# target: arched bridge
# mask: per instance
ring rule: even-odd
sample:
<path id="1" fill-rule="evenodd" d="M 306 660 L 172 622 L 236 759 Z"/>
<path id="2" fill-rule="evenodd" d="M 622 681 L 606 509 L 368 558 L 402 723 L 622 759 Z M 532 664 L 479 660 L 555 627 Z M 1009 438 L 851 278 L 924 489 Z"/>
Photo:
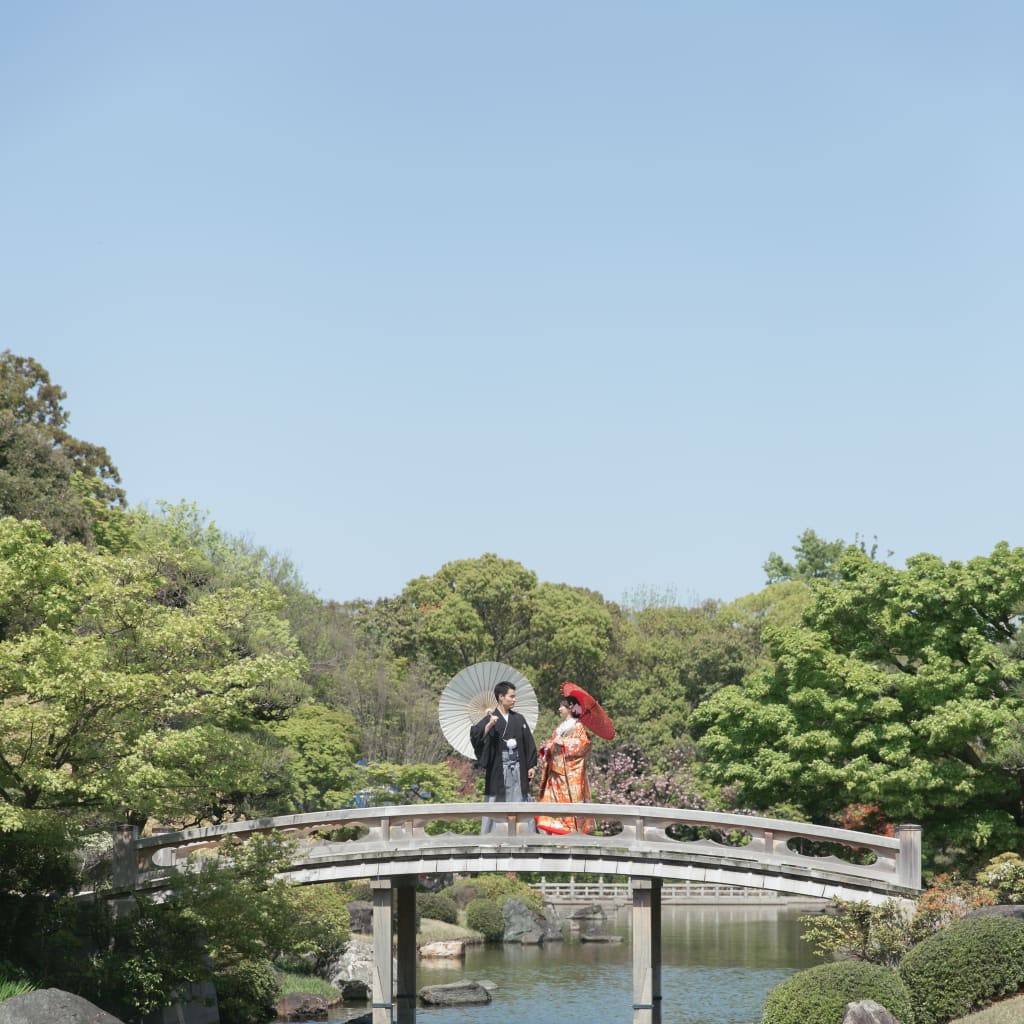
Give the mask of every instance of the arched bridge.
<path id="1" fill-rule="evenodd" d="M 548 872 L 619 876 L 632 883 L 633 900 L 634 1021 L 655 1024 L 660 1020 L 660 894 L 663 881 L 685 880 L 756 888 L 797 896 L 879 902 L 892 897 L 913 897 L 921 890 L 921 831 L 917 825 L 898 826 L 894 838 L 802 823 L 741 815 L 664 808 L 597 804 L 559 804 L 559 816 L 575 815 L 600 821 L 603 834 L 553 836 L 532 830 L 537 803 L 416 804 L 291 815 L 140 837 L 128 827 L 115 833 L 113 892 L 161 893 L 174 872 L 191 868 L 193 856 L 229 840 L 274 831 L 297 840 L 286 875 L 301 884 L 370 878 L 374 896 L 374 935 L 373 1024 L 390 1024 L 396 1011 L 399 1024 L 415 1022 L 415 877 L 437 873 Z M 486 835 L 451 832 L 454 823 L 479 820 L 489 814 L 496 826 Z M 397 987 L 392 964 L 392 943 L 397 934 Z"/>

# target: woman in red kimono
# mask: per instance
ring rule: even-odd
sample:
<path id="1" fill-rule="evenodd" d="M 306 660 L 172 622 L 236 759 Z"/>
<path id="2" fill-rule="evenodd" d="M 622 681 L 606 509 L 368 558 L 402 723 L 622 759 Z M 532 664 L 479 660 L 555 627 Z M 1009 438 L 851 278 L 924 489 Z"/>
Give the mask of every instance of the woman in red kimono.
<path id="1" fill-rule="evenodd" d="M 543 774 L 539 801 L 544 803 L 590 802 L 590 790 L 585 761 L 591 747 L 589 732 L 577 719 L 580 710 L 579 705 L 566 696 L 560 700 L 558 711 L 560 722 L 549 741 L 542 746 L 540 752 L 543 759 Z M 537 829 L 551 834 L 588 833 L 594 828 L 594 820 L 587 818 L 542 815 L 537 818 Z"/>

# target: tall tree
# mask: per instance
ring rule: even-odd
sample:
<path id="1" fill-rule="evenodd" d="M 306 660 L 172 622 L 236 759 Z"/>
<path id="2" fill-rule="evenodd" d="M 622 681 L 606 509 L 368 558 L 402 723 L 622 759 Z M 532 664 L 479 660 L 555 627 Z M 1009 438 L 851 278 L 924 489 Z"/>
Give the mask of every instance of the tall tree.
<path id="1" fill-rule="evenodd" d="M 769 648 L 776 667 L 750 675 L 743 684 L 719 691 L 695 711 L 708 774 L 721 784 L 739 783 L 742 800 L 756 809 L 791 799 L 819 820 L 835 819 L 849 803 L 875 804 L 889 821 L 922 823 L 926 847 L 933 857 L 982 858 L 1024 842 L 1024 776 L 1012 754 L 1024 708 L 1019 694 L 1024 672 L 1020 641 L 1020 617 L 1024 604 L 1024 549 L 999 544 L 990 556 L 949 563 L 926 553 L 909 559 L 903 571 L 877 561 L 856 547 L 847 548 L 837 563 L 837 579 L 819 582 L 802 623 L 768 633 Z"/>
<path id="2" fill-rule="evenodd" d="M 67 394 L 52 382 L 46 369 L 33 358 L 17 356 L 7 350 L 0 354 L 0 514 L 41 521 L 55 538 L 116 547 L 121 540 L 124 528 L 117 513 L 127 505 L 118 472 L 105 449 L 72 436 L 67 429 L 69 416 L 62 404 Z"/>
<path id="3" fill-rule="evenodd" d="M 123 555 L 90 552 L 76 544 L 54 543 L 41 525 L 0 518 L 0 830 L 29 827 L 34 815 L 60 814 L 68 819 L 126 817 L 141 824 L 150 816 L 191 822 L 244 813 L 242 797 L 289 788 L 284 766 L 265 727 L 267 701 L 280 708 L 283 692 L 296 696 L 301 657 L 280 614 L 280 596 L 270 583 L 241 577 L 211 587 L 209 569 L 195 553 L 151 537 Z"/>

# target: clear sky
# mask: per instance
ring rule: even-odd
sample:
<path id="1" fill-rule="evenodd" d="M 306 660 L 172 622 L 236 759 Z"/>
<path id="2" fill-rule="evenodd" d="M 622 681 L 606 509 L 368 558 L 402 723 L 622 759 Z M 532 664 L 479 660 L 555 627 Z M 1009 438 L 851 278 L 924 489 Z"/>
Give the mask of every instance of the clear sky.
<path id="1" fill-rule="evenodd" d="M 690 600 L 739 597 L 764 585 L 763 562 L 811 527 L 827 539 L 875 538 L 896 565 L 920 550 L 959 560 L 1024 541 L 1020 457 L 1024 284 L 1024 4 L 991 2 L 744 3 L 470 2 L 49 2 L 0 5 L 0 346 L 40 360 L 66 392 L 72 434 L 108 448 L 134 504 L 191 500 L 224 529 L 290 558 L 325 599 L 382 598 L 449 561 L 495 552 L 552 581 L 593 588 L 612 601 L 646 589 Z"/>

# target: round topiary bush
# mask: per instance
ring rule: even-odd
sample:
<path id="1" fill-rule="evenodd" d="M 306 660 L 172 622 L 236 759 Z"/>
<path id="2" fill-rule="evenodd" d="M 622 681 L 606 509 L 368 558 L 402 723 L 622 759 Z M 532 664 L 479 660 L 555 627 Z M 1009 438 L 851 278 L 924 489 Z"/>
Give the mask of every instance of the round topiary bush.
<path id="1" fill-rule="evenodd" d="M 466 923 L 469 928 L 481 933 L 487 941 L 500 941 L 504 934 L 504 917 L 501 909 L 495 901 L 483 898 L 471 900 L 466 909 Z"/>
<path id="2" fill-rule="evenodd" d="M 915 1024 L 910 996 L 903 982 L 895 971 L 878 965 L 860 961 L 840 961 L 820 965 L 796 973 L 770 991 L 763 1011 L 762 1024 L 841 1024 L 848 1002 L 871 999 L 884 1006 L 903 1024 Z"/>
<path id="3" fill-rule="evenodd" d="M 420 916 L 453 924 L 457 923 L 458 908 L 454 900 L 447 896 L 440 893 L 418 893 L 417 898 L 417 908 Z"/>
<path id="4" fill-rule="evenodd" d="M 1000 996 L 1015 993 L 1024 987 L 1024 923 L 1018 919 L 998 916 L 978 916 L 958 920 L 931 935 L 909 950 L 898 969 L 913 999 L 919 1024 L 942 1024 L 988 1005 Z"/>

